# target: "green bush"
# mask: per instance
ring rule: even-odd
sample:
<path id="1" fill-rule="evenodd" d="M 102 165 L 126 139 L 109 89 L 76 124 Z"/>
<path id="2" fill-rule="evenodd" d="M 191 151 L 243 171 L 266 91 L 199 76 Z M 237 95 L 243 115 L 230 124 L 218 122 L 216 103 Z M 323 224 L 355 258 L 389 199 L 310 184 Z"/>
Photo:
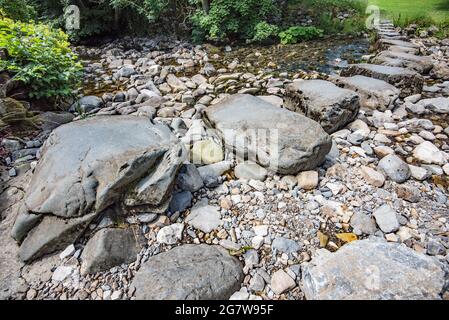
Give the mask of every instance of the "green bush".
<path id="1" fill-rule="evenodd" d="M 196 35 L 204 34 L 207 39 L 220 41 L 230 39 L 250 39 L 254 38 L 257 31 L 256 26 L 263 21 L 267 21 L 279 13 L 274 0 L 215 0 L 211 2 L 210 12 L 207 15 L 202 9 L 198 9 L 191 19 L 194 31 Z M 259 28 L 264 27 L 260 24 Z"/>
<path id="2" fill-rule="evenodd" d="M 254 42 L 264 42 L 266 41 L 277 37 L 279 32 L 279 28 L 275 25 L 269 24 L 264 21 L 257 24 L 254 29 L 254 36 L 251 41 Z"/>
<path id="3" fill-rule="evenodd" d="M 5 70 L 12 74 L 14 80 L 24 83 L 30 90 L 29 95 L 33 98 L 39 98 L 62 97 L 71 95 L 81 78 L 82 72 L 82 65 L 78 62 L 78 58 L 72 51 L 69 46 L 68 37 L 63 31 L 54 29 L 44 24 L 26 23 L 14 21 L 8 18 L 2 17 L 0 20 L 0 48 L 6 52 L 6 58 L 0 61 L 0 70 Z"/>
<path id="4" fill-rule="evenodd" d="M 3 13 L 5 15 L 10 18 L 15 20 L 28 21 L 34 18 L 36 14 L 34 7 L 30 4 L 28 0 L 0 0 L 0 9 Z"/>
<path id="5" fill-rule="evenodd" d="M 315 39 L 323 36 L 323 30 L 319 29 L 315 27 L 310 27 L 294 26 L 280 33 L 279 35 L 282 44 L 292 44 L 296 43 L 300 41 L 305 41 Z"/>

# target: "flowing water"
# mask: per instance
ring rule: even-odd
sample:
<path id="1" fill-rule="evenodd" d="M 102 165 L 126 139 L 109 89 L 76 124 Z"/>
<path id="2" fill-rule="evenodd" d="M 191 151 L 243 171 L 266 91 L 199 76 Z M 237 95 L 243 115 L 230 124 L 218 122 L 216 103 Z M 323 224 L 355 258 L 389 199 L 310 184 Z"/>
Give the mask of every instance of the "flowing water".
<path id="1" fill-rule="evenodd" d="M 302 70 L 307 72 L 312 71 L 329 74 L 347 66 L 348 64 L 360 62 L 363 55 L 369 54 L 370 43 L 368 39 L 364 38 L 354 38 L 334 39 L 329 38 L 290 45 L 276 45 L 264 46 L 248 45 L 234 48 L 229 52 L 224 52 L 223 48 L 209 47 L 208 50 L 211 61 L 217 69 L 221 67 L 226 67 L 234 61 L 238 61 L 240 65 L 244 65 L 247 72 L 257 73 L 261 71 L 265 72 L 280 73 L 295 73 Z M 218 54 L 214 59 L 214 51 Z"/>

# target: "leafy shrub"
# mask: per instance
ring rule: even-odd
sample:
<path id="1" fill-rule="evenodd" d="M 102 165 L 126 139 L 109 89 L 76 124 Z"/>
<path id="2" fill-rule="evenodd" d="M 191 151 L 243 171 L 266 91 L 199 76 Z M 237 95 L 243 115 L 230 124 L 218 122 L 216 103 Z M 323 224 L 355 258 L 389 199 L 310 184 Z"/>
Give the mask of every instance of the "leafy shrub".
<path id="1" fill-rule="evenodd" d="M 306 6 L 310 8 L 315 9 L 321 12 L 326 11 L 330 12 L 331 11 L 342 11 L 353 10 L 362 14 L 365 10 L 367 5 L 367 1 L 359 0 L 301 0 Z"/>
<path id="2" fill-rule="evenodd" d="M 30 97 L 36 98 L 69 96 L 78 83 L 81 77 L 82 66 L 78 61 L 78 57 L 70 50 L 67 34 L 60 30 L 56 30 L 46 25 L 30 23 L 16 22 L 8 18 L 0 18 L 0 48 L 6 51 L 6 58 L 0 61 L 0 70 L 5 70 L 12 74 L 14 80 L 22 82 L 30 88 Z"/>
<path id="3" fill-rule="evenodd" d="M 323 36 L 323 30 L 319 29 L 315 27 L 308 27 L 294 26 L 284 31 L 279 34 L 282 44 L 292 44 L 296 43 L 300 41 L 305 41 L 315 39 Z"/>
<path id="4" fill-rule="evenodd" d="M 270 17 L 277 15 L 278 11 L 274 0 L 214 0 L 211 4 L 210 10 L 208 14 L 199 9 L 192 17 L 192 22 L 194 30 L 197 35 L 203 33 L 207 39 L 214 40 L 225 40 L 230 38 L 237 39 L 252 39 L 257 31 L 255 26 L 264 21 L 268 21 Z"/>
<path id="5" fill-rule="evenodd" d="M 0 0 L 0 9 L 3 13 L 5 15 L 10 18 L 15 20 L 28 21 L 35 17 L 36 12 L 33 6 L 26 0 Z"/>
<path id="6" fill-rule="evenodd" d="M 268 23 L 264 21 L 257 24 L 254 29 L 254 36 L 251 41 L 254 42 L 263 42 L 273 38 L 277 37 L 278 33 L 279 33 L 279 29 L 276 25 L 268 24 Z"/>

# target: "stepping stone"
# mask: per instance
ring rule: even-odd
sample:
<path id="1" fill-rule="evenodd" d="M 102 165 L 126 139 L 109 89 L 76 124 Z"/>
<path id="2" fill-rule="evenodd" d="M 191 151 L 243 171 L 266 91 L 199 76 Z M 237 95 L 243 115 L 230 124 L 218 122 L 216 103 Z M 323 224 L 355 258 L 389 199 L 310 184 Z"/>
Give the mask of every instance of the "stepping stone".
<path id="1" fill-rule="evenodd" d="M 371 111 L 375 110 L 382 111 L 393 109 L 397 100 L 399 99 L 400 94 L 400 90 L 394 86 L 384 81 L 359 75 L 351 77 L 338 77 L 338 76 L 330 78 L 335 84 L 343 88 L 355 91 L 359 96 L 361 109 L 367 111 Z"/>
<path id="2" fill-rule="evenodd" d="M 399 46 L 393 45 L 388 48 L 388 51 L 393 52 L 399 52 L 412 54 L 416 54 L 420 51 L 418 49 L 414 48 Z"/>
<path id="3" fill-rule="evenodd" d="M 359 97 L 354 91 L 340 88 L 329 81 L 319 80 L 302 80 L 295 81 L 286 87 L 286 98 L 285 105 L 287 109 L 300 113 L 320 123 L 327 133 L 332 133 L 337 131 L 345 126 L 356 118 L 360 107 Z"/>
<path id="4" fill-rule="evenodd" d="M 407 97 L 422 92 L 424 81 L 423 77 L 415 71 L 403 68 L 386 66 L 371 64 L 355 64 L 349 66 L 349 68 L 342 70 L 341 75 L 347 77 L 357 75 L 361 75 L 385 81 L 393 85 L 401 90 L 401 98 Z"/>
<path id="5" fill-rule="evenodd" d="M 239 290 L 243 279 L 242 266 L 238 259 L 229 255 L 225 249 L 219 246 L 197 245 L 183 245 L 151 257 L 142 265 L 136 274 L 131 285 L 136 289 L 135 295 L 138 300 L 227 300 L 235 291 Z"/>
<path id="6" fill-rule="evenodd" d="M 393 30 L 388 30 L 384 29 L 381 31 L 376 32 L 381 39 L 394 40 L 405 40 L 408 38 Z"/>
<path id="7" fill-rule="evenodd" d="M 237 94 L 228 97 L 219 103 L 207 108 L 205 113 L 207 126 L 213 127 L 224 141 L 227 149 L 235 152 L 240 159 L 256 162 L 263 167 L 282 174 L 295 174 L 300 171 L 311 170 L 318 166 L 324 161 L 332 146 L 331 138 L 318 123 L 302 115 L 273 105 L 259 98 L 244 94 Z"/>
<path id="8" fill-rule="evenodd" d="M 424 74 L 428 74 L 433 67 L 433 61 L 431 57 L 425 56 L 418 56 L 413 54 L 401 52 L 395 52 L 387 50 L 381 52 L 373 59 L 373 63 L 388 65 L 393 66 L 404 67 L 412 69 L 419 73 Z M 392 65 L 388 64 L 391 59 L 400 61 L 400 64 L 394 63 Z"/>
<path id="9" fill-rule="evenodd" d="M 376 45 L 376 49 L 379 50 L 386 50 L 391 46 L 397 46 L 410 48 L 414 49 L 419 50 L 419 46 L 411 42 L 407 41 L 390 39 L 381 39 L 377 41 Z"/>
<path id="10" fill-rule="evenodd" d="M 439 261 L 433 258 L 417 252 L 401 244 L 391 243 L 374 238 L 359 241 L 355 241 L 345 245 L 333 254 L 323 248 L 319 250 L 309 264 L 305 265 L 302 270 L 302 288 L 307 300 L 313 300 L 397 300 L 441 299 L 440 295 L 445 283 L 445 274 Z"/>

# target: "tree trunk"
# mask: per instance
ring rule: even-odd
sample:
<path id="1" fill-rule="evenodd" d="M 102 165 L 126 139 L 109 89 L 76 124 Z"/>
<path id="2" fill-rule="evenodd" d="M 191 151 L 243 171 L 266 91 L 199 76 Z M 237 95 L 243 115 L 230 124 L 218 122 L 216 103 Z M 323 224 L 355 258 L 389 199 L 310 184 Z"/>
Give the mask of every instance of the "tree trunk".
<path id="1" fill-rule="evenodd" d="M 210 6 L 210 0 L 202 0 L 202 5 L 204 13 L 207 15 L 209 14 Z"/>
<path id="2" fill-rule="evenodd" d="M 115 8 L 114 13 L 114 26 L 113 26 L 115 31 L 119 30 L 120 11 L 120 9 L 119 8 Z"/>

